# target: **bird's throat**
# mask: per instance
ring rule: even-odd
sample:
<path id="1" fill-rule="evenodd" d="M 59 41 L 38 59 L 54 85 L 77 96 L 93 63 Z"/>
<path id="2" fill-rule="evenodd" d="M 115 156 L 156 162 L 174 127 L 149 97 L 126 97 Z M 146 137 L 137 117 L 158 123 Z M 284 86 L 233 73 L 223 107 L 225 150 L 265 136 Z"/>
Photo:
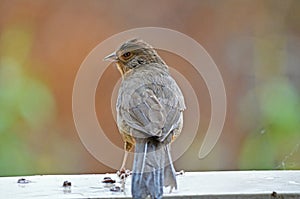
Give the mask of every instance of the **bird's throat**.
<path id="1" fill-rule="evenodd" d="M 126 73 L 130 71 L 130 69 L 124 66 L 124 65 L 117 62 L 116 64 L 118 69 L 122 76 L 123 77 Z"/>

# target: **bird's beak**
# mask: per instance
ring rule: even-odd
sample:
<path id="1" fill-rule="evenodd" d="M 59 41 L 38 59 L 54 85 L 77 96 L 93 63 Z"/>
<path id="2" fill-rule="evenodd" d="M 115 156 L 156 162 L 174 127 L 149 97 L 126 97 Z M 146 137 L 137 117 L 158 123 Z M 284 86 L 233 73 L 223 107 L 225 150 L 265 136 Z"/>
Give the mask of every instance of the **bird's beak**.
<path id="1" fill-rule="evenodd" d="M 118 61 L 118 56 L 117 58 L 116 52 L 114 52 L 110 54 L 103 59 L 103 61 L 109 61 L 114 62 Z"/>

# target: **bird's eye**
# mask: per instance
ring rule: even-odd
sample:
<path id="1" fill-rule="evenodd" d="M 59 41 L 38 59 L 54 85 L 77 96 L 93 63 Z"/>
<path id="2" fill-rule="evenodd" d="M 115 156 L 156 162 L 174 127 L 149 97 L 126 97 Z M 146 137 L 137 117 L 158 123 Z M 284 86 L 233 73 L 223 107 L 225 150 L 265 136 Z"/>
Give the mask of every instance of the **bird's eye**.
<path id="1" fill-rule="evenodd" d="M 123 54 L 122 57 L 126 59 L 130 57 L 132 54 L 131 52 L 127 52 Z"/>

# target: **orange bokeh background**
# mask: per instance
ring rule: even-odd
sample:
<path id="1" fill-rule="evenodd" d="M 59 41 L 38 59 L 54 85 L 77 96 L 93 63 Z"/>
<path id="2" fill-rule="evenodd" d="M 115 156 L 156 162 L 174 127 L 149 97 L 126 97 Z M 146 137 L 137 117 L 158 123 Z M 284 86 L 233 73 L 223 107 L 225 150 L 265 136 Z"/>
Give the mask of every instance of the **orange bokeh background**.
<path id="1" fill-rule="evenodd" d="M 300 45 L 300 1 L 294 0 L 285 1 L 257 0 L 240 1 L 236 0 L 213 1 L 175 0 L 158 1 L 76 0 L 57 1 L 35 0 L 0 0 L 0 176 L 34 174 L 69 173 L 97 173 L 114 172 L 114 170 L 99 162 L 85 149 L 77 134 L 72 115 L 72 91 L 76 74 L 81 64 L 90 51 L 102 41 L 115 34 L 132 28 L 152 26 L 177 30 L 193 38 L 205 48 L 218 66 L 224 81 L 228 100 L 226 122 L 220 139 L 212 152 L 203 160 L 198 159 L 198 153 L 210 119 L 210 98 L 204 81 L 184 59 L 167 52 L 159 51 L 170 67 L 174 67 L 185 75 L 197 92 L 201 113 L 200 127 L 198 135 L 186 153 L 174 163 L 176 168 L 190 171 L 203 170 L 270 169 L 300 169 L 299 151 L 300 125 L 299 107 L 300 71 L 299 67 Z M 110 96 L 102 93 L 111 93 L 115 83 L 121 77 L 115 67 L 109 67 L 99 83 L 96 98 L 96 108 L 99 120 L 109 138 L 122 148 L 122 140 L 112 119 Z M 184 118 L 189 121 L 196 118 Z"/>

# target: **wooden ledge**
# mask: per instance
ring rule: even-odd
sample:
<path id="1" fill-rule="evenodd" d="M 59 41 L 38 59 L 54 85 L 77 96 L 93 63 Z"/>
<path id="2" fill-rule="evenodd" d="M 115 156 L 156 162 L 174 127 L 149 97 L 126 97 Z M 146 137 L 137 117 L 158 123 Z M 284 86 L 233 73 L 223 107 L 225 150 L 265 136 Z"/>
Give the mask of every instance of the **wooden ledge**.
<path id="1" fill-rule="evenodd" d="M 300 199 L 300 171 L 225 171 L 223 172 L 187 172 L 182 175 L 177 176 L 178 182 L 178 189 L 169 194 L 167 188 L 165 191 L 165 198 L 189 198 L 222 199 L 265 199 L 275 198 L 294 199 Z M 125 192 L 113 192 L 110 189 L 116 186 L 122 187 L 116 174 L 94 174 L 90 175 L 48 175 L 32 176 L 10 177 L 0 177 L 0 198 L 18 199 L 33 198 L 84 198 L 130 198 L 130 176 L 126 181 L 125 188 Z M 117 182 L 113 184 L 102 183 L 104 177 L 110 177 Z M 65 188 L 63 185 L 65 181 Z"/>

